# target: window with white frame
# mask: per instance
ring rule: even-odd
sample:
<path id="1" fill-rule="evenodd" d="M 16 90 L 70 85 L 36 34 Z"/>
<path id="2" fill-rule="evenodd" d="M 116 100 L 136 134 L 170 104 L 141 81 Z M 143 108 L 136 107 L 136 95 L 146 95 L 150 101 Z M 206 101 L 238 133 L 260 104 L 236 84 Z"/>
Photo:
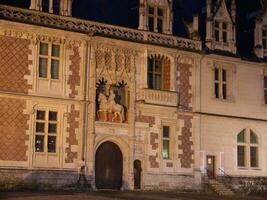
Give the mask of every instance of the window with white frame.
<path id="1" fill-rule="evenodd" d="M 59 78 L 60 57 L 60 45 L 51 43 L 40 42 L 39 49 L 39 66 L 38 70 L 39 74 L 39 78 L 43 78 L 47 79 L 58 80 Z"/>
<path id="2" fill-rule="evenodd" d="M 215 20 L 214 25 L 215 25 L 214 30 L 214 37 L 216 42 L 219 42 L 228 43 L 228 23 L 224 22 L 222 22 Z"/>
<path id="3" fill-rule="evenodd" d="M 267 104 L 267 76 L 264 76 L 264 92 L 265 104 Z"/>
<path id="4" fill-rule="evenodd" d="M 42 153 L 56 153 L 57 149 L 57 145 L 58 125 L 58 112 L 53 110 L 42 109 L 38 109 L 36 112 L 35 133 L 35 152 Z"/>
<path id="5" fill-rule="evenodd" d="M 243 129 L 237 136 L 237 165 L 238 167 L 253 168 L 258 168 L 259 166 L 259 144 L 258 137 L 254 131 L 250 129 Z"/>
<path id="6" fill-rule="evenodd" d="M 222 99 L 227 99 L 227 70 L 221 66 L 215 65 L 214 70 L 214 94 L 215 98 Z"/>
<path id="7" fill-rule="evenodd" d="M 148 23 L 149 31 L 151 31 L 161 33 L 163 32 L 164 13 L 164 10 L 161 8 L 154 6 L 149 6 L 148 9 Z"/>
<path id="8" fill-rule="evenodd" d="M 45 12 L 56 14 L 60 14 L 60 0 L 42 0 L 42 11 Z"/>
<path id="9" fill-rule="evenodd" d="M 162 135 L 162 155 L 163 159 L 170 159 L 170 126 L 163 126 Z"/>
<path id="10" fill-rule="evenodd" d="M 262 41 L 263 49 L 266 50 L 267 50 L 267 29 L 263 29 L 262 32 Z"/>

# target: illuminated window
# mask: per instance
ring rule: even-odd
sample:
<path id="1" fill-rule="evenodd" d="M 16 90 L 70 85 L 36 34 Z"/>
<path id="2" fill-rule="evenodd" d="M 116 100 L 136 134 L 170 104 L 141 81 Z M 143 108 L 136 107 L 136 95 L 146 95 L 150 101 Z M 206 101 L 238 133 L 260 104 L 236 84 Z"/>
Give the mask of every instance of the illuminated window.
<path id="1" fill-rule="evenodd" d="M 228 24 L 225 22 L 221 22 L 216 20 L 214 23 L 214 35 L 215 41 L 219 42 L 228 43 Z"/>
<path id="2" fill-rule="evenodd" d="M 223 99 L 227 99 L 227 70 L 221 67 L 217 66 L 215 66 L 214 71 L 214 92 L 215 98 Z"/>
<path id="3" fill-rule="evenodd" d="M 163 159 L 169 159 L 170 157 L 170 127 L 168 126 L 163 126 L 162 141 L 162 153 Z"/>
<path id="4" fill-rule="evenodd" d="M 58 114 L 56 111 L 44 110 L 37 110 L 36 114 L 35 133 L 35 152 L 56 153 L 56 149 L 58 126 Z"/>
<path id="5" fill-rule="evenodd" d="M 60 57 L 60 45 L 56 44 L 49 43 L 45 43 L 41 42 L 39 46 L 39 78 L 58 79 L 59 79 L 59 75 Z"/>
<path id="6" fill-rule="evenodd" d="M 149 31 L 151 31 L 161 33 L 163 32 L 163 26 L 164 12 L 162 8 L 155 7 L 149 6 L 148 11 L 148 23 Z"/>

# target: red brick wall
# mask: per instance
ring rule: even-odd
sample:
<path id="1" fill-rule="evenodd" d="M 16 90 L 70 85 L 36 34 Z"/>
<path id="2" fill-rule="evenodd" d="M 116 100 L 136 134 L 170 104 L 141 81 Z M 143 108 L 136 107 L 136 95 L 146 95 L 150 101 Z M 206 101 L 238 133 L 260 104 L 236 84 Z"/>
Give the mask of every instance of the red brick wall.
<path id="1" fill-rule="evenodd" d="M 69 95 L 70 98 L 74 98 L 78 95 L 78 91 L 76 87 L 76 86 L 80 86 L 80 70 L 81 58 L 79 52 L 79 48 L 75 46 L 73 49 L 73 55 L 70 56 L 71 65 L 70 66 L 70 72 L 71 72 L 68 79 L 68 83 L 70 87 L 71 91 L 71 93 Z"/>
<path id="2" fill-rule="evenodd" d="M 71 110 L 68 116 L 67 122 L 68 124 L 67 132 L 69 133 L 69 138 L 68 136 L 66 141 L 68 145 L 68 146 L 65 150 L 66 154 L 67 152 L 67 157 L 65 160 L 66 163 L 73 163 L 75 158 L 76 160 L 78 156 L 77 152 L 72 152 L 71 150 L 71 146 L 74 145 L 78 145 L 78 143 L 77 136 L 75 132 L 79 127 L 79 116 L 80 112 L 76 110 L 74 105 L 72 105 L 71 108 Z"/>
<path id="3" fill-rule="evenodd" d="M 2 91 L 9 92 L 28 93 L 28 91 L 33 86 L 27 84 L 27 80 L 23 77 L 26 75 L 30 75 L 29 65 L 33 64 L 29 59 L 29 55 L 31 54 L 31 50 L 29 49 L 30 41 L 25 39 L 14 38 L 12 37 L 0 36 L 0 90 Z"/>
<path id="4" fill-rule="evenodd" d="M 189 64 L 180 64 L 182 63 L 178 64 L 178 69 L 179 76 L 177 77 L 178 81 L 179 99 L 180 105 L 184 108 L 191 110 L 193 108 L 189 105 L 192 101 L 192 90 L 191 92 L 192 87 L 190 83 L 190 77 L 192 76 L 191 69 L 192 66 Z"/>
<path id="5" fill-rule="evenodd" d="M 140 110 L 138 116 L 136 116 L 136 122 L 150 123 L 149 124 L 149 126 L 152 127 L 155 123 L 155 117 L 151 116 L 145 116 L 141 114 L 141 112 Z"/>
<path id="6" fill-rule="evenodd" d="M 180 158 L 181 162 L 181 167 L 184 168 L 190 168 L 193 163 L 193 153 L 194 153 L 192 149 L 193 147 L 193 142 L 191 141 L 192 137 L 192 116 L 184 115 L 179 115 L 179 120 L 183 120 L 184 121 L 184 125 L 181 129 L 181 136 L 178 137 L 178 139 L 181 143 L 178 148 L 180 149 L 178 150 L 182 150 L 182 152 L 178 157 Z"/>
<path id="7" fill-rule="evenodd" d="M 153 133 L 153 131 L 150 135 L 150 144 L 152 148 L 152 150 L 158 150 L 159 144 L 155 141 L 158 139 L 158 135 L 157 133 Z M 158 157 L 158 153 L 155 153 L 157 154 L 153 156 L 149 156 L 150 167 L 153 168 L 159 168 L 159 164 L 156 160 Z"/>
<path id="8" fill-rule="evenodd" d="M 28 159 L 26 153 L 28 146 L 24 143 L 29 140 L 28 135 L 27 137 L 26 132 L 29 128 L 27 122 L 30 116 L 27 114 L 23 114 L 23 111 L 26 107 L 26 101 L 17 99 L 5 98 L 0 98 L 0 156 L 0 160 L 11 161 L 27 161 Z"/>

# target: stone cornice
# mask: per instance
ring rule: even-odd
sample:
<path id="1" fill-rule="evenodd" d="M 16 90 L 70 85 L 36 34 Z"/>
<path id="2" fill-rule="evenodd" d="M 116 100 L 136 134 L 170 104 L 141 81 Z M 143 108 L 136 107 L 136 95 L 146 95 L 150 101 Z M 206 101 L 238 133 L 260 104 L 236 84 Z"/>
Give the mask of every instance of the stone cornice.
<path id="1" fill-rule="evenodd" d="M 38 25 L 43 26 L 77 32 L 94 34 L 103 36 L 107 37 L 111 37 L 120 39 L 152 44 L 159 45 L 186 50 L 193 51 L 201 51 L 201 41 L 191 40 L 174 36 L 137 30 L 133 29 L 110 25 L 95 22 L 86 20 L 79 19 L 71 17 L 60 16 L 36 11 L 1 5 L 0 6 L 0 19 L 8 20 L 30 24 Z"/>

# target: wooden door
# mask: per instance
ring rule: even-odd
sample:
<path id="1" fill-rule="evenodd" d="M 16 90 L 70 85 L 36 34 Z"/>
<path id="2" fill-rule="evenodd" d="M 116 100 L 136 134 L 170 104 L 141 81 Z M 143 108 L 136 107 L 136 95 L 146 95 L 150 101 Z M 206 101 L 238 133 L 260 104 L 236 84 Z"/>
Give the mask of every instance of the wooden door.
<path id="1" fill-rule="evenodd" d="M 134 189 L 141 189 L 141 172 L 142 170 L 141 165 L 141 161 L 139 160 L 135 160 L 134 163 Z"/>
<path id="2" fill-rule="evenodd" d="M 122 179 L 123 161 L 122 154 L 118 146 L 115 144 L 111 142 L 105 142 L 98 148 L 95 157 L 95 182 L 97 189 L 112 189 L 119 190 L 121 187 L 122 183 Z"/>
<path id="3" fill-rule="evenodd" d="M 209 179 L 214 179 L 215 177 L 215 156 L 207 156 L 207 175 Z"/>

